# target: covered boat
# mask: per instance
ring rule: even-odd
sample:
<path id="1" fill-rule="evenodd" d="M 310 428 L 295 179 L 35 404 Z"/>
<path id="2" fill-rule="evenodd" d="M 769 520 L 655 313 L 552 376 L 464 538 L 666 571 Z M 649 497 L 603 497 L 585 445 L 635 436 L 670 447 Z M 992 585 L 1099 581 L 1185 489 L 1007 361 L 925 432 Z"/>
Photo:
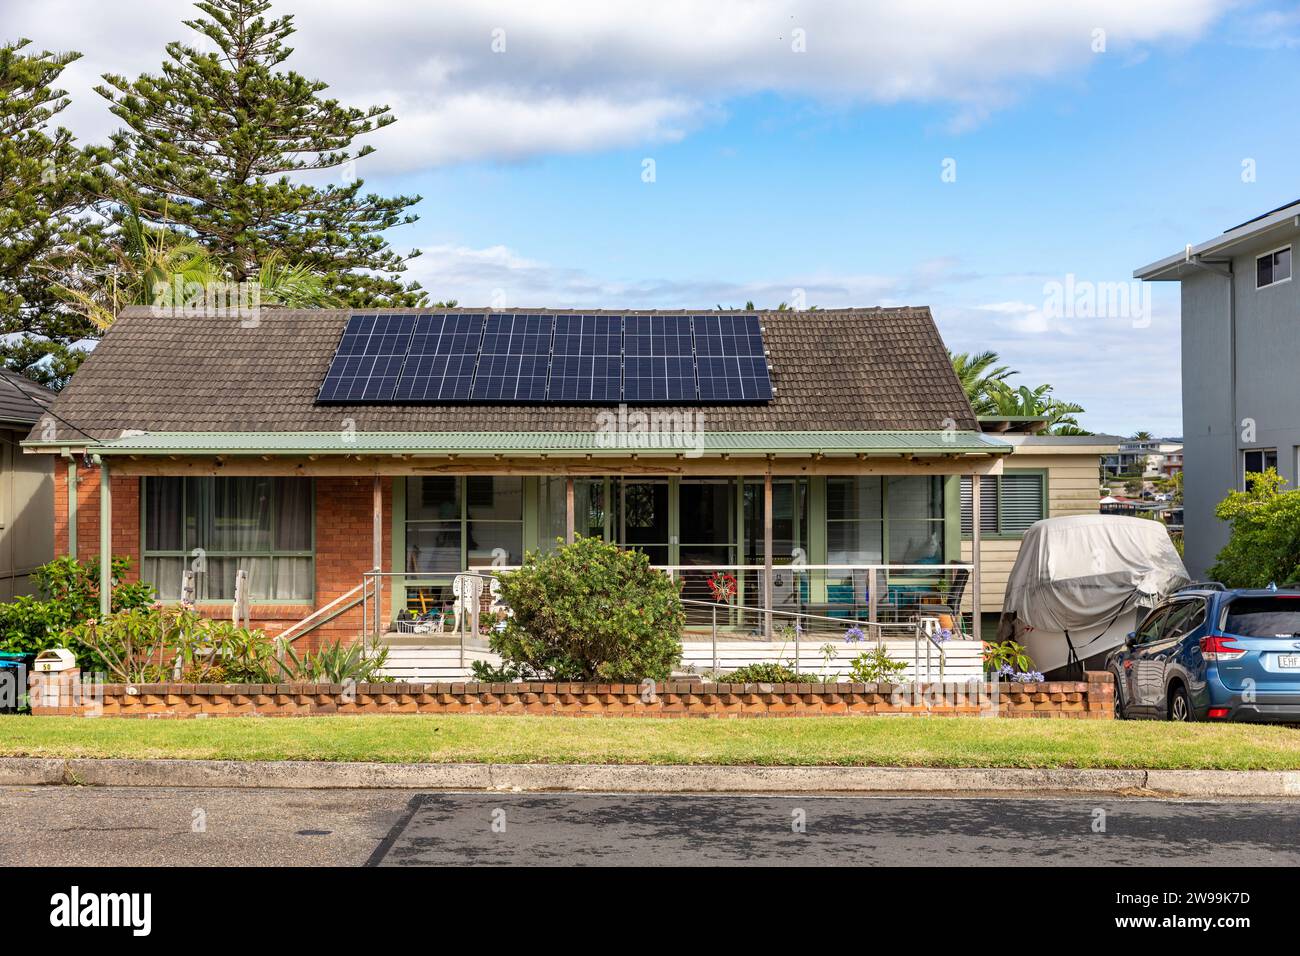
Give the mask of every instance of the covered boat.
<path id="1" fill-rule="evenodd" d="M 1141 518 L 1099 514 L 1052 518 L 1038 521 L 1026 531 L 1007 584 L 998 638 L 1023 643 L 1038 669 L 1051 677 L 1075 676 L 1100 665 L 1106 653 L 1121 644 L 1143 614 L 1173 592 L 1190 583 L 1186 569 L 1162 522 Z"/>

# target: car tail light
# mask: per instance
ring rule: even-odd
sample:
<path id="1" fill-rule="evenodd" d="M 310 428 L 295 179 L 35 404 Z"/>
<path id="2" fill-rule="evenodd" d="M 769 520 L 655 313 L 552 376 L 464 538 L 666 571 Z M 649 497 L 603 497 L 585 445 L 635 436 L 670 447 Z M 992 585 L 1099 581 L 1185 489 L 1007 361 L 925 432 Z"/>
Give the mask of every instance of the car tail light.
<path id="1" fill-rule="evenodd" d="M 1207 717 L 1211 719 L 1224 719 L 1228 717 L 1230 713 L 1230 708 L 1210 708 L 1207 712 Z"/>
<path id="2" fill-rule="evenodd" d="M 1208 635 L 1201 638 L 1199 643 L 1204 658 L 1208 661 L 1226 661 L 1235 660 L 1245 656 L 1247 651 L 1239 646 L 1232 637 L 1220 635 Z"/>

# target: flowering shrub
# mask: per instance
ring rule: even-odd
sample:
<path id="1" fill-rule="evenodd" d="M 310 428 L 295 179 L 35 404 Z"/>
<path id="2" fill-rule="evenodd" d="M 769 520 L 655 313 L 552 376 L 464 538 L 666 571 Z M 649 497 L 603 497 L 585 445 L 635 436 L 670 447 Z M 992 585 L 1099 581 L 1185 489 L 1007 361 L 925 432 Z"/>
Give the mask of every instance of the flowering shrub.
<path id="1" fill-rule="evenodd" d="M 998 676 L 1008 678 L 1011 682 L 1020 683 L 1041 683 L 1045 680 L 1044 675 L 1040 672 L 1031 670 L 1020 672 L 1014 671 L 1010 665 L 1003 665 L 997 672 Z"/>
<path id="2" fill-rule="evenodd" d="M 1001 672 L 1004 667 L 1010 667 L 1012 672 L 1033 670 L 1034 664 L 1025 647 L 1011 640 L 999 642 L 983 642 L 983 659 L 985 670 Z"/>

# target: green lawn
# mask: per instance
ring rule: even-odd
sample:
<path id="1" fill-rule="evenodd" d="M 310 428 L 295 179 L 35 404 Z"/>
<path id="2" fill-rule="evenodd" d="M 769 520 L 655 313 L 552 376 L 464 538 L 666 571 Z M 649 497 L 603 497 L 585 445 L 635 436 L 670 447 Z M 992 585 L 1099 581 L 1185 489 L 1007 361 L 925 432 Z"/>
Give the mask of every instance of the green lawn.
<path id="1" fill-rule="evenodd" d="M 718 720 L 409 715 L 390 716 L 293 718 L 222 718 L 199 720 L 92 719 L 0 715 L 0 755 L 15 756 L 418 762 L 601 763 L 915 766 L 962 767 L 1300 769 L 1300 732 L 1286 727 L 1065 720 L 994 720 L 974 718 L 809 718 Z"/>

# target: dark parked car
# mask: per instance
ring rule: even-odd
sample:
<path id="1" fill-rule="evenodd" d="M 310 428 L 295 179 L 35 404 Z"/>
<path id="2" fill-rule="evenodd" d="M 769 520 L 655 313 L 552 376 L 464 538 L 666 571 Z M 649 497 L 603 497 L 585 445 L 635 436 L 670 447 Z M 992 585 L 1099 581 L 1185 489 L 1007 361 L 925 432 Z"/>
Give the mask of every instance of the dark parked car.
<path id="1" fill-rule="evenodd" d="M 1115 678 L 1116 716 L 1134 718 L 1300 722 L 1300 589 L 1224 589 L 1219 586 L 1194 586 L 1180 591 L 1149 612 L 1123 646 L 1107 657 L 1107 667 Z"/>

